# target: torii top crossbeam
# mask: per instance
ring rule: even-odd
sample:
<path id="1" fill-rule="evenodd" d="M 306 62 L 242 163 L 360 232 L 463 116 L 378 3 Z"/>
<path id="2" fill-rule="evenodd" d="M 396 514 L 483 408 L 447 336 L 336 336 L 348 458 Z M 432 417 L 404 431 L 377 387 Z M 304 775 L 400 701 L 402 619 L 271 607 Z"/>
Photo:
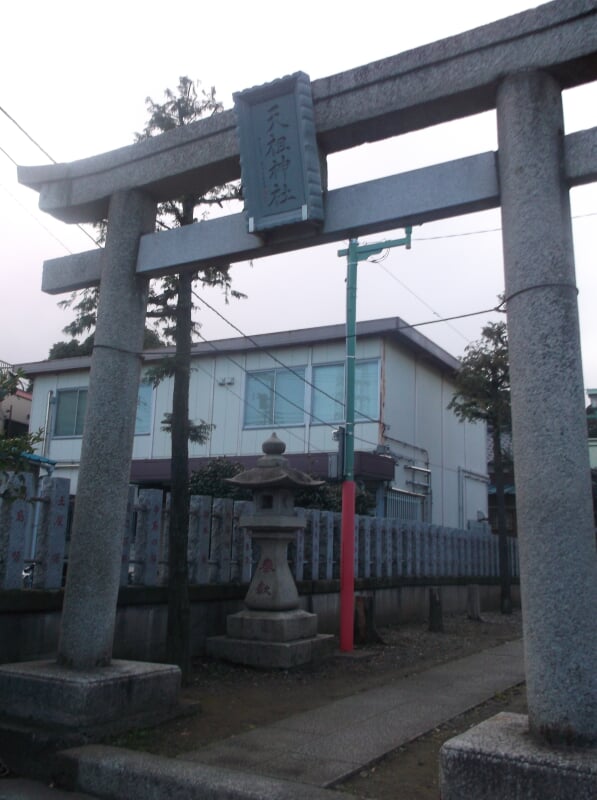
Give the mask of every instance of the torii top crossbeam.
<path id="1" fill-rule="evenodd" d="M 496 108 L 496 88 L 504 75 L 529 70 L 547 70 L 563 89 L 597 79 L 597 3 L 593 0 L 559 0 L 450 38 L 312 82 L 317 140 L 324 155 Z M 106 217 L 110 195 L 117 191 L 134 188 L 142 189 L 158 201 L 179 197 L 187 191 L 199 193 L 240 177 L 239 150 L 234 112 L 230 110 L 210 118 L 132 145 L 68 164 L 19 168 L 19 181 L 40 192 L 40 208 L 66 222 L 92 222 Z"/>

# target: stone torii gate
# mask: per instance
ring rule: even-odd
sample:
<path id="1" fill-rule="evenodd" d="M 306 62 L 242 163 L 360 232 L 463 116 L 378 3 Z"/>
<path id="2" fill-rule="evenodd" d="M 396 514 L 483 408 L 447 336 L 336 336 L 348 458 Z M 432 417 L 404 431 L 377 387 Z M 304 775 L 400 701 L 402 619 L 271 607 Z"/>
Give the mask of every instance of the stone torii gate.
<path id="1" fill-rule="evenodd" d="M 597 743 L 597 576 L 569 200 L 570 187 L 597 180 L 597 128 L 564 136 L 561 90 L 597 79 L 597 0 L 559 0 L 475 30 L 311 83 L 316 132 L 322 157 L 337 151 L 496 108 L 499 150 L 325 193 L 325 220 L 319 232 L 296 239 L 268 236 L 267 242 L 248 232 L 242 213 L 167 232 L 153 233 L 156 204 L 189 192 L 199 193 L 240 177 L 239 149 L 233 110 L 122 149 L 69 164 L 19 168 L 19 181 L 40 193 L 40 208 L 67 222 L 91 222 L 108 217 L 106 249 L 45 262 L 42 289 L 53 294 L 100 284 L 100 297 L 68 577 L 57 663 L 70 674 L 87 670 L 100 673 L 110 666 L 120 565 L 119 561 L 132 445 L 148 278 L 219 262 L 228 263 L 501 206 L 512 386 L 513 442 L 516 463 L 523 611 L 530 730 L 544 742 Z M 0 700 L 9 677 L 0 670 Z M 453 797 L 447 784 L 443 797 Z"/>

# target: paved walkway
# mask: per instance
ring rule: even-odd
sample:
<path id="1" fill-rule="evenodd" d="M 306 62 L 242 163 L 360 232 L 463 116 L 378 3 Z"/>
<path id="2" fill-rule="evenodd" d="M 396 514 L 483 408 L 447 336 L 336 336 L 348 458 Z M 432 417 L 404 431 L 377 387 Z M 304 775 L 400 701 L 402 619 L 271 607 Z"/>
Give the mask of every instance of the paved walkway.
<path id="1" fill-rule="evenodd" d="M 181 759 L 325 787 L 330 786 L 411 740 L 524 680 L 522 641 L 518 640 L 428 670 L 297 715 L 185 754 Z"/>
<path id="2" fill-rule="evenodd" d="M 73 749 L 69 757 L 77 764 L 79 788 L 93 796 L 108 796 L 131 800 L 146 798 L 149 784 L 163 796 L 194 797 L 203 789 L 212 797 L 254 798 L 315 800 L 320 797 L 333 798 L 337 793 L 325 789 L 408 742 L 524 680 L 522 641 L 517 640 L 342 699 L 324 706 L 187 753 L 175 760 L 98 745 Z M 0 800 L 36 798 L 40 800 L 84 797 L 46 789 L 27 781 L 1 779 Z"/>

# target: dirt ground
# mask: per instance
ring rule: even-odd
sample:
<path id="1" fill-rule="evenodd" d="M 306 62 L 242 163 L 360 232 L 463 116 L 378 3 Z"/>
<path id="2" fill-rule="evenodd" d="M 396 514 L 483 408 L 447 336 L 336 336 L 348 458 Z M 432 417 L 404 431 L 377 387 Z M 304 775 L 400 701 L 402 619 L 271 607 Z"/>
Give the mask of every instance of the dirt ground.
<path id="1" fill-rule="evenodd" d="M 358 647 L 349 655 L 337 654 L 318 665 L 287 671 L 266 672 L 206 659 L 196 661 L 192 684 L 183 691 L 184 700 L 199 704 L 198 713 L 161 726 L 120 737 L 111 743 L 174 757 L 204 744 L 228 737 L 328 703 L 334 700 L 391 682 L 395 679 L 505 642 L 521 636 L 520 613 L 515 611 L 510 617 L 486 612 L 481 622 L 468 620 L 464 615 L 444 617 L 444 633 L 429 633 L 426 624 L 408 624 L 378 630 L 383 642 Z M 382 800 L 438 800 L 438 752 L 443 741 L 502 710 L 524 713 L 526 709 L 524 687 L 516 687 L 401 748 L 336 787 L 361 797 Z"/>

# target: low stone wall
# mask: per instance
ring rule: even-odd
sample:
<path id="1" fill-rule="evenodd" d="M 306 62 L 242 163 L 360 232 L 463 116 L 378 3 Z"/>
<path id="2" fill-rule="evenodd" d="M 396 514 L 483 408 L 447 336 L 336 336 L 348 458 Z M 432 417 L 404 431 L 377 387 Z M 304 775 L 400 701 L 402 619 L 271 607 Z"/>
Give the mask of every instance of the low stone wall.
<path id="1" fill-rule="evenodd" d="M 54 591 L 0 591 L 0 664 L 53 657 L 57 648 L 62 600 L 62 590 Z M 500 589 L 496 582 L 453 580 L 422 580 L 404 583 L 381 578 L 357 581 L 356 591 L 371 597 L 377 625 L 426 620 L 428 615 L 428 586 L 441 586 L 444 613 L 465 613 L 467 605 L 467 584 L 479 583 L 482 611 L 499 610 Z M 115 634 L 114 657 L 145 661 L 163 661 L 165 656 L 167 596 L 165 587 L 124 587 L 120 592 Z M 192 634 L 194 655 L 204 654 L 206 637 L 225 633 L 226 617 L 242 608 L 247 585 L 191 586 Z M 318 581 L 298 583 L 302 608 L 318 614 L 320 633 L 337 633 L 339 617 L 339 581 Z M 519 604 L 518 586 L 514 583 L 512 590 L 514 604 Z"/>

